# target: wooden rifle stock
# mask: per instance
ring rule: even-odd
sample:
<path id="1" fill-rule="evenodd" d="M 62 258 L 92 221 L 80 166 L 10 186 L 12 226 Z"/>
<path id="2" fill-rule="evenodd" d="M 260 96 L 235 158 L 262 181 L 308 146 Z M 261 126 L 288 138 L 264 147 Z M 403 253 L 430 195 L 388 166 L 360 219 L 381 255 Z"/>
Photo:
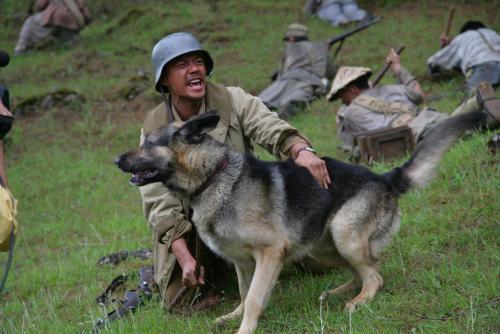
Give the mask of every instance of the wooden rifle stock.
<path id="1" fill-rule="evenodd" d="M 445 29 L 443 33 L 446 38 L 448 38 L 450 31 L 454 15 L 455 11 L 455 8 L 451 8 L 449 12 L 449 14 L 447 24 Z M 441 41 L 441 45 L 443 48 L 446 44 L 446 42 Z"/>
<path id="2" fill-rule="evenodd" d="M 391 65 L 391 62 L 387 63 L 386 63 L 383 68 L 379 71 L 375 77 L 372 82 L 372 87 L 375 87 L 385 74 L 387 72 Z M 405 48 L 405 46 L 400 46 L 396 51 L 396 52 L 399 56 L 403 51 Z"/>
<path id="3" fill-rule="evenodd" d="M 448 36 L 449 36 L 450 31 L 455 11 L 455 8 L 451 8 L 450 10 L 448 19 L 447 24 L 445 31 L 445 35 Z"/>

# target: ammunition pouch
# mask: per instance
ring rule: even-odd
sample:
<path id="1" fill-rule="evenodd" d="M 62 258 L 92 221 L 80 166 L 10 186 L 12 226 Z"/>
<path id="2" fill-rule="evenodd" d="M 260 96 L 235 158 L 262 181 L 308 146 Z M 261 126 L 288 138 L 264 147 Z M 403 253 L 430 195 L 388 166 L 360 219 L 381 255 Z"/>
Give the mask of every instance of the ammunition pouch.
<path id="1" fill-rule="evenodd" d="M 417 109 L 409 105 L 399 102 L 392 102 L 366 95 L 361 95 L 354 99 L 353 103 L 377 113 L 383 113 L 381 114 L 391 115 L 398 114 L 391 123 L 391 127 L 394 128 L 402 126 L 407 124 L 413 120 L 418 113 Z"/>
<path id="2" fill-rule="evenodd" d="M 409 153 L 413 152 L 415 145 L 412 132 L 408 126 L 404 125 L 399 127 L 391 128 L 387 128 L 361 133 L 355 134 L 355 145 L 358 145 L 361 160 L 368 165 L 373 161 L 388 160 L 401 157 L 408 152 Z"/>

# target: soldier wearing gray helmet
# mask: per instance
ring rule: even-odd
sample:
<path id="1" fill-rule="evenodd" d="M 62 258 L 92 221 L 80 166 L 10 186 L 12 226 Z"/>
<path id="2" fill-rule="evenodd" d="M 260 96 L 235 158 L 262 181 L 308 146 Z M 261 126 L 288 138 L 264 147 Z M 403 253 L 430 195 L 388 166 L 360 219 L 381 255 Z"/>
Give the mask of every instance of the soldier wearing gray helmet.
<path id="1" fill-rule="evenodd" d="M 141 132 L 141 144 L 147 134 L 156 129 L 171 122 L 182 122 L 193 116 L 211 110 L 216 110 L 221 118 L 219 125 L 209 134 L 214 138 L 229 145 L 235 150 L 252 155 L 252 142 L 260 145 L 280 159 L 293 158 L 297 164 L 308 169 L 321 185 L 327 188 L 330 182 L 324 161 L 316 156 L 305 136 L 266 108 L 260 99 L 244 92 L 241 88 L 224 86 L 207 80 L 207 76 L 213 72 L 214 62 L 209 53 L 203 49 L 195 37 L 188 33 L 178 32 L 167 36 L 158 42 L 152 51 L 152 57 L 155 76 L 155 89 L 164 95 L 165 101 L 147 114 Z M 193 287 L 204 284 L 221 273 L 217 271 L 219 260 L 204 246 L 195 241 L 196 232 L 189 219 L 189 201 L 176 199 L 162 183 L 153 183 L 140 188 L 143 201 L 144 212 L 154 236 L 154 277 L 161 293 L 162 305 L 166 308 L 170 308 L 178 298 L 181 287 Z"/>

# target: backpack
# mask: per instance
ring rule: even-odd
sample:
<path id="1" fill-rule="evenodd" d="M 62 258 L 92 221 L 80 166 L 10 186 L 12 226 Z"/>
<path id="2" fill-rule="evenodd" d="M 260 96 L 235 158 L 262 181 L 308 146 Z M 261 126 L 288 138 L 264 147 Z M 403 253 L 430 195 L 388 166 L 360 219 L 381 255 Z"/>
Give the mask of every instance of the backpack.
<path id="1" fill-rule="evenodd" d="M 2 252 L 9 251 L 11 245 L 12 233 L 15 235 L 18 229 L 18 223 L 16 219 L 17 211 L 17 201 L 8 189 L 0 185 L 0 251 Z"/>

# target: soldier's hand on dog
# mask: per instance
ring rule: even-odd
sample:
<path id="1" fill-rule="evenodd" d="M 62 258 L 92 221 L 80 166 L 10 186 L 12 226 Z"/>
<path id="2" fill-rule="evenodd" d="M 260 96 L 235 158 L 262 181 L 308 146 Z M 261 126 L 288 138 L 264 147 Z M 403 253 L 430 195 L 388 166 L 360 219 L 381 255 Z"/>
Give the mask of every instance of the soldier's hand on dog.
<path id="1" fill-rule="evenodd" d="M 323 188 L 328 189 L 328 187 L 331 182 L 326 166 L 326 164 L 322 159 L 318 158 L 315 154 L 311 152 L 306 150 L 301 150 L 295 158 L 295 163 L 300 166 L 307 168 L 312 175 L 315 179 Z"/>

